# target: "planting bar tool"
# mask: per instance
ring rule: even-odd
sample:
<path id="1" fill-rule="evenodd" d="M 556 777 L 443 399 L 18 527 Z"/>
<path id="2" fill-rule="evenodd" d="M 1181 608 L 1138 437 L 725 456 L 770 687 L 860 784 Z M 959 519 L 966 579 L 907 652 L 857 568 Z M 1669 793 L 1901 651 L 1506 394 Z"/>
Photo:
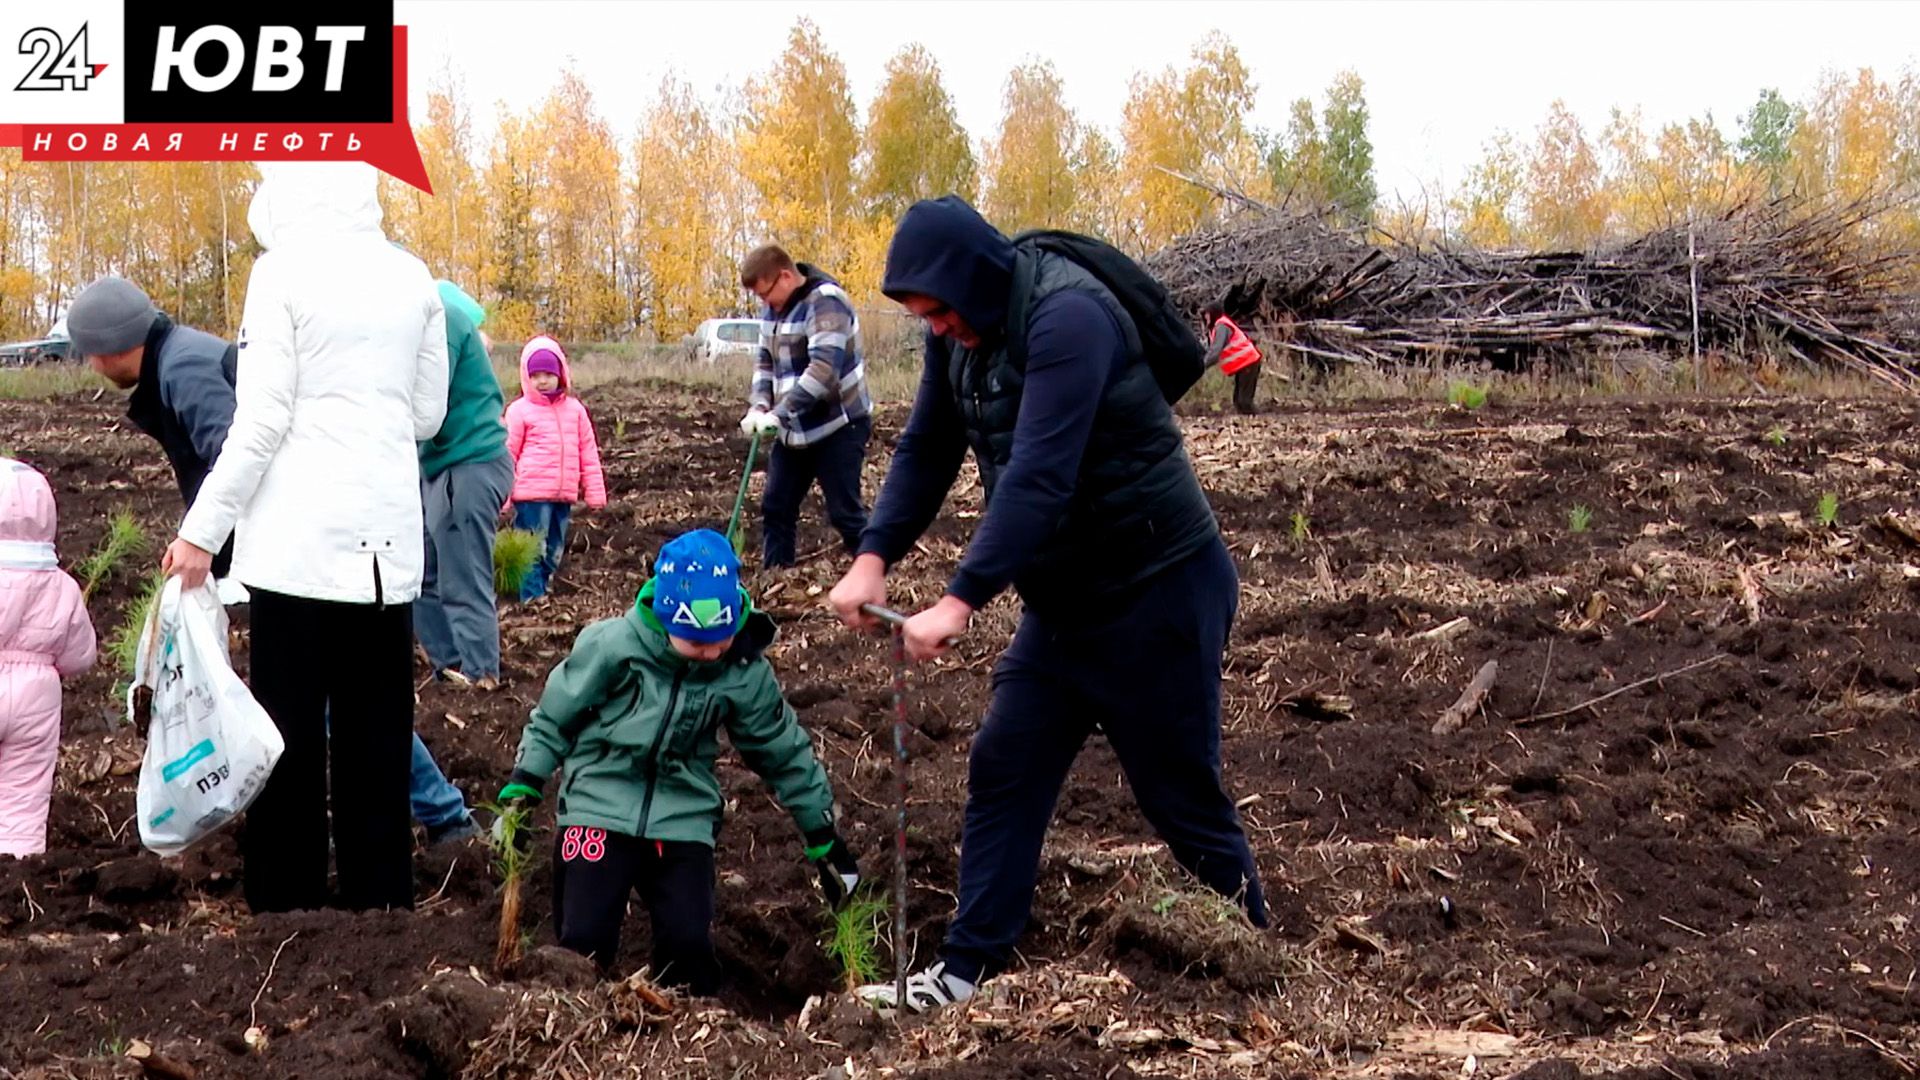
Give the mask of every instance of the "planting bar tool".
<path id="1" fill-rule="evenodd" d="M 740 530 L 741 515 L 749 487 L 750 476 L 757 456 L 757 451 L 761 436 L 758 430 L 752 434 L 748 453 L 731 513 L 726 533 L 727 538 L 738 556 L 742 552 L 743 536 Z"/>
<path id="2" fill-rule="evenodd" d="M 896 1016 L 906 1009 L 907 953 L 907 880 L 906 857 L 907 820 L 907 754 L 905 740 L 907 721 L 905 690 L 907 663 L 904 632 L 905 616 L 877 604 L 863 604 L 861 610 L 890 624 L 893 650 L 892 671 L 893 738 L 895 761 L 896 819 L 894 861 L 894 954 L 896 968 L 895 991 Z"/>

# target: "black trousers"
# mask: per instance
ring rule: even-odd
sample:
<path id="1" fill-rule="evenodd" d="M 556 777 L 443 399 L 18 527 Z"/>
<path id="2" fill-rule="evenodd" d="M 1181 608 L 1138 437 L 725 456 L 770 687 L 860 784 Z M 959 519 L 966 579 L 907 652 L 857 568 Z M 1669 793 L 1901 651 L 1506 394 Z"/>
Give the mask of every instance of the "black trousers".
<path id="1" fill-rule="evenodd" d="M 328 849 L 330 832 L 335 855 L 340 903 L 351 909 L 411 908 L 413 900 L 411 816 L 408 796 L 413 716 L 411 605 L 351 604 L 312 600 L 251 587 L 251 689 L 284 736 L 285 750 L 260 795 L 247 811 L 242 839 L 244 893 L 253 912 L 318 908 L 328 902 Z"/>
<path id="2" fill-rule="evenodd" d="M 770 455 L 763 503 L 763 568 L 789 566 L 795 562 L 798 514 L 802 503 L 816 479 L 819 483 L 831 523 L 850 552 L 856 549 L 867 523 L 867 508 L 861 497 L 861 473 L 865 450 L 871 433 L 871 418 L 863 417 L 853 421 L 815 445 L 797 449 L 776 443 Z"/>
<path id="3" fill-rule="evenodd" d="M 1256 390 L 1260 374 L 1261 364 L 1255 363 L 1233 374 L 1233 405 L 1240 414 L 1251 414 L 1257 411 L 1255 400 Z"/>
<path id="4" fill-rule="evenodd" d="M 684 987 L 696 995 L 711 995 L 719 989 L 720 971 L 710 935 L 715 905 L 715 864 L 713 847 L 699 843 L 649 840 L 596 828 L 569 826 L 560 830 L 555 853 L 554 911 L 556 938 L 563 947 L 590 957 L 605 970 L 616 962 L 628 897 L 636 890 L 649 914 L 653 941 L 651 972 L 661 984 Z"/>
<path id="5" fill-rule="evenodd" d="M 1029 918 L 1042 844 L 1064 779 L 1096 722 L 1109 741 L 1142 813 L 1179 863 L 1210 888 L 1241 903 L 1256 926 L 1266 926 L 1266 910 L 1255 865 L 1232 799 L 1223 786 L 1220 753 L 1221 664 L 1228 631 L 1237 607 L 1237 575 L 1225 546 L 1218 541 L 1139 584 L 1120 609 L 1064 623 L 1027 612 L 995 670 L 989 711 L 972 744 L 959 867 L 959 902 L 942 951 L 949 972 L 973 982 L 1004 966 Z"/>

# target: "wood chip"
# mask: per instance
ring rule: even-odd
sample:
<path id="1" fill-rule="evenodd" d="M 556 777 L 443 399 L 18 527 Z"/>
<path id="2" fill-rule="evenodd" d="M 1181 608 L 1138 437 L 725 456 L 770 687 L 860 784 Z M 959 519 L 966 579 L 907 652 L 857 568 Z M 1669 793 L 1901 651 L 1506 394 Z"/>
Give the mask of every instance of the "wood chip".
<path id="1" fill-rule="evenodd" d="M 1339 943 L 1347 947 L 1379 954 L 1384 954 L 1387 950 L 1387 944 L 1384 939 L 1362 927 L 1357 920 L 1341 918 L 1333 921 L 1332 927 L 1335 938 Z"/>
<path id="2" fill-rule="evenodd" d="M 159 1053 L 143 1040 L 134 1040 L 125 1051 L 125 1056 L 139 1063 L 144 1075 L 159 1080 L 196 1080 L 197 1072 L 194 1068 Z"/>
<path id="3" fill-rule="evenodd" d="M 1411 635 L 1411 640 L 1443 640 L 1458 635 L 1471 627 L 1471 620 L 1465 616 L 1460 616 L 1431 628 Z"/>
<path id="4" fill-rule="evenodd" d="M 1741 566 L 1737 572 L 1741 592 L 1749 623 L 1757 624 L 1762 618 L 1759 586 L 1753 567 Z"/>
<path id="5" fill-rule="evenodd" d="M 1353 719 L 1353 700 L 1349 695 L 1326 694 L 1315 691 L 1306 691 L 1282 696 L 1276 704 L 1307 719 L 1329 722 Z"/>
<path id="6" fill-rule="evenodd" d="M 1489 660 L 1481 666 L 1467 686 L 1453 704 L 1446 709 L 1436 721 L 1431 730 L 1434 735 L 1446 735 L 1454 733 L 1462 727 L 1466 719 L 1477 711 L 1494 684 L 1498 670 L 1497 661 Z"/>
<path id="7" fill-rule="evenodd" d="M 1401 1028 L 1387 1033 L 1387 1043 L 1394 1049 L 1407 1053 L 1436 1055 L 1454 1058 L 1479 1057 L 1504 1057 L 1513 1055 L 1520 1041 L 1516 1036 L 1499 1032 L 1465 1031 L 1439 1029 Z"/>

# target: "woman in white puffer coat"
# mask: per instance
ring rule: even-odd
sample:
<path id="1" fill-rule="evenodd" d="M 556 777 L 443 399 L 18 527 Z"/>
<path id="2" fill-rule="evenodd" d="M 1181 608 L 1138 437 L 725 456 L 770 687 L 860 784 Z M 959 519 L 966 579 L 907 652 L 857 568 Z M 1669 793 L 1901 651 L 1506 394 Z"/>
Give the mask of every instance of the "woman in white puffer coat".
<path id="1" fill-rule="evenodd" d="M 232 575 L 252 593 L 250 679 L 254 694 L 281 729 L 287 748 L 246 820 L 242 841 L 245 895 L 254 912 L 319 907 L 328 901 L 328 752 L 332 775 L 331 823 L 341 903 L 353 909 L 412 905 L 411 831 L 407 793 L 413 710 L 411 604 L 419 592 L 424 559 L 416 442 L 434 436 L 445 414 L 448 372 L 444 311 L 434 279 L 421 261 L 390 244 L 382 232 L 375 170 L 360 163 L 265 164 L 248 221 L 265 252 L 252 267 L 240 333 L 234 418 L 221 452 L 167 552 L 163 568 L 194 586 L 231 531 L 235 539 Z"/>

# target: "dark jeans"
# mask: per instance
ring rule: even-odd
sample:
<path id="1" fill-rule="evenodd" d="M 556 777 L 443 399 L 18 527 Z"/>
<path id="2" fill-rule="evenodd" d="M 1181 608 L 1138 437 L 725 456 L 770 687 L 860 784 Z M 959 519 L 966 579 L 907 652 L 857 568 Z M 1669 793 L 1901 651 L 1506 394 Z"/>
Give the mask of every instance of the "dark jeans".
<path id="1" fill-rule="evenodd" d="M 817 479 L 833 526 L 850 552 L 856 549 L 867 522 L 867 508 L 861 497 L 861 472 L 864 454 L 871 432 L 871 418 L 865 417 L 853 421 L 815 445 L 796 449 L 777 443 L 770 454 L 763 503 L 763 568 L 787 566 L 794 564 L 799 509 L 808 491 Z"/>
<path id="2" fill-rule="evenodd" d="M 254 913 L 322 907 L 328 900 L 329 817 L 341 903 L 353 909 L 413 906 L 412 847 L 409 789 L 413 712 L 411 605 L 336 604 L 251 588 L 251 690 L 282 733 L 285 748 L 261 794 L 247 811 L 242 843 L 244 893 Z"/>
<path id="3" fill-rule="evenodd" d="M 1253 858 L 1220 772 L 1220 684 L 1223 649 L 1237 605 L 1237 576 L 1224 544 L 1217 542 L 1138 585 L 1120 609 L 1066 623 L 1026 613 L 995 671 L 989 712 L 972 743 L 959 869 L 959 903 L 942 951 L 950 972 L 973 982 L 1004 966 L 1029 917 L 1041 848 L 1063 781 L 1096 722 L 1113 748 L 1140 808 L 1178 862 L 1209 888 L 1241 902 L 1256 925 L 1266 925 L 1265 907 Z"/>
<path id="4" fill-rule="evenodd" d="M 654 977 L 664 984 L 684 987 L 701 996 L 717 992 L 720 972 L 710 936 L 715 903 L 714 890 L 715 865 L 713 848 L 699 843 L 648 840 L 602 829 L 571 826 L 560 829 L 555 851 L 554 912 L 556 935 L 561 946 L 590 957 L 605 970 L 615 963 L 629 894 L 637 890 L 650 918 L 653 943 L 651 966 Z"/>
<path id="5" fill-rule="evenodd" d="M 1251 414 L 1257 411 L 1255 400 L 1256 390 L 1260 374 L 1261 364 L 1255 363 L 1233 374 L 1233 402 L 1236 410 L 1243 414 Z"/>
<path id="6" fill-rule="evenodd" d="M 544 538 L 542 552 L 522 586 L 519 599 L 525 601 L 544 595 L 561 562 L 565 547 L 572 504 L 563 502 L 515 502 L 513 509 L 513 527 L 542 534 Z"/>

